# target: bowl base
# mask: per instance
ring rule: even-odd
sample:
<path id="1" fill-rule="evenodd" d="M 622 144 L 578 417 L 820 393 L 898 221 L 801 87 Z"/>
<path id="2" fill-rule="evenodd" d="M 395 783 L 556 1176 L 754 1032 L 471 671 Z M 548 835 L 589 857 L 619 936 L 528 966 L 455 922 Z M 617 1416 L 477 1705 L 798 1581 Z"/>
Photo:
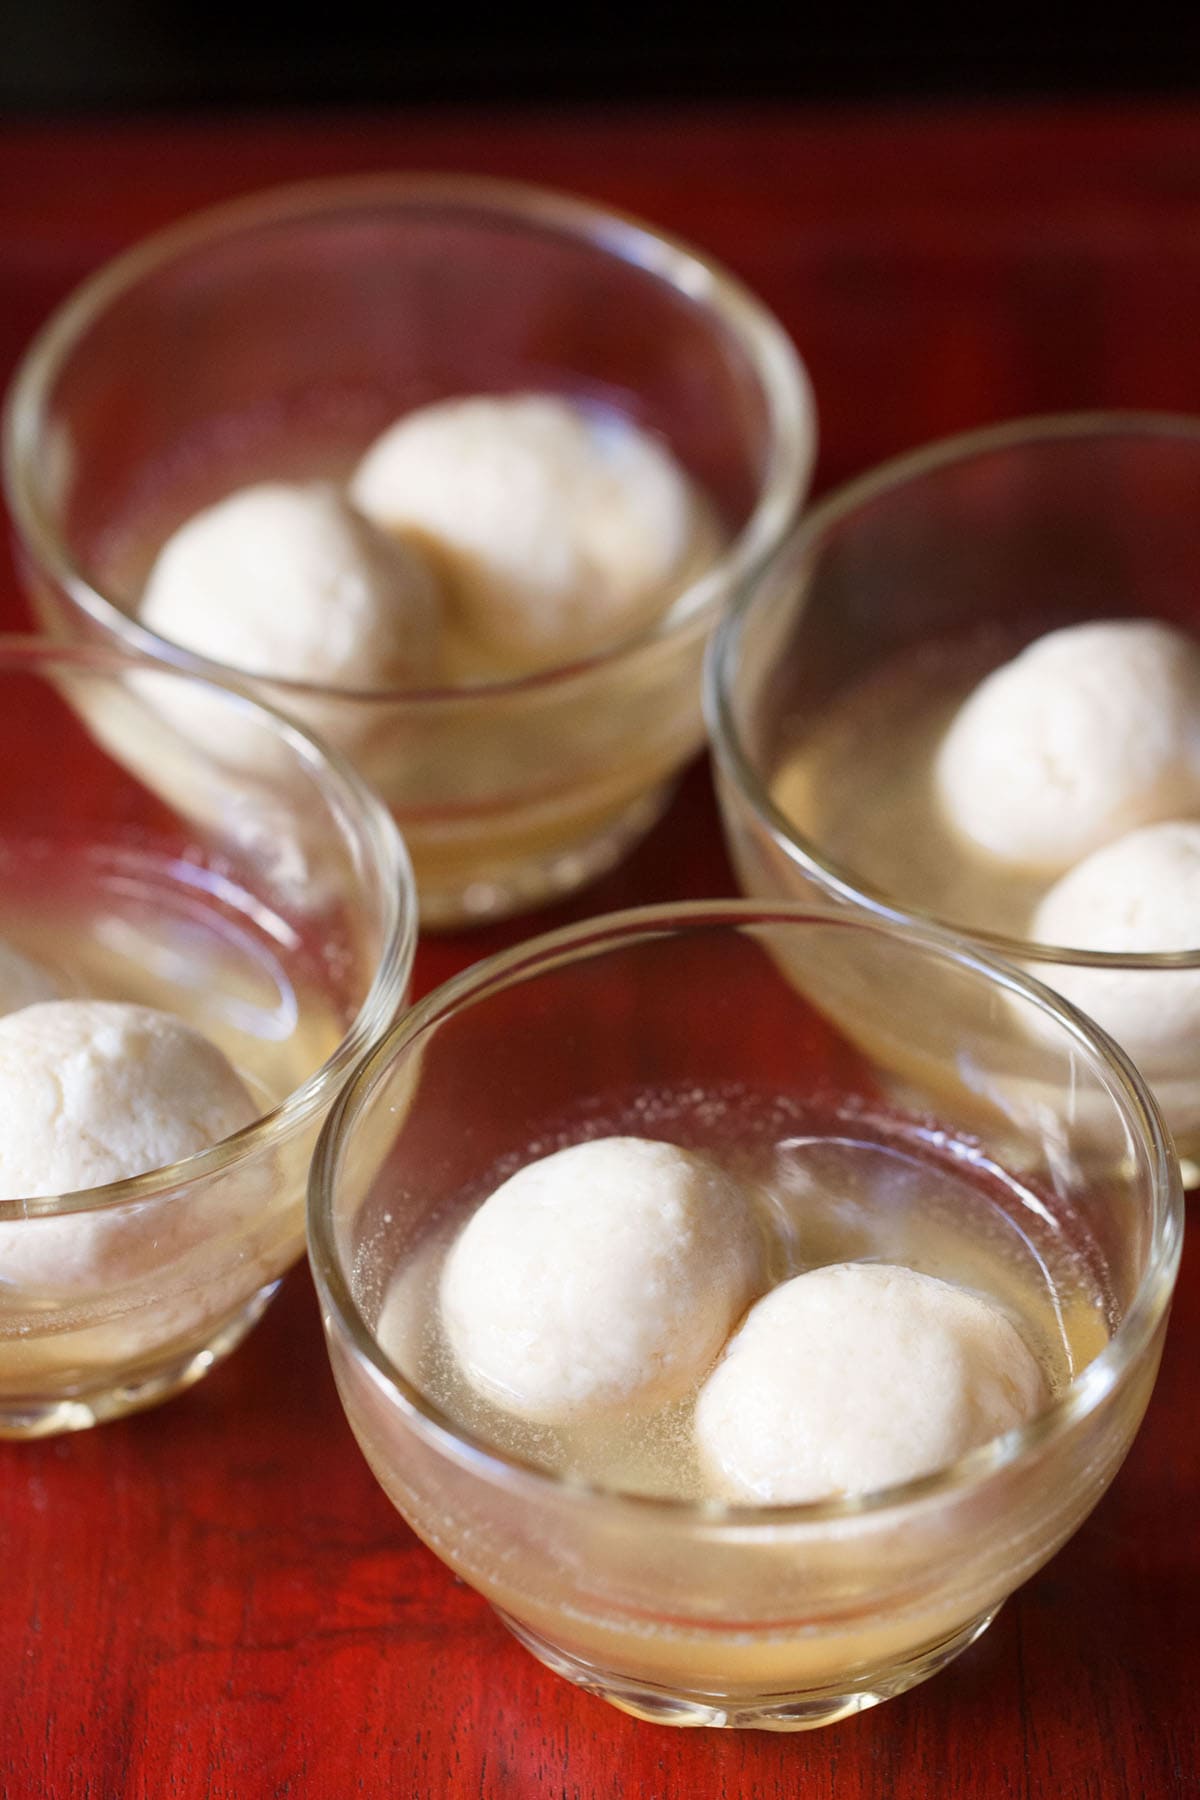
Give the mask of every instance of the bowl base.
<path id="1" fill-rule="evenodd" d="M 636 1718 L 663 1725 L 794 1732 L 826 1727 L 896 1696 L 938 1672 L 981 1636 L 998 1612 L 998 1606 L 968 1622 L 952 1636 L 885 1670 L 863 1677 L 863 1684 L 849 1691 L 831 1688 L 784 1694 L 722 1696 L 671 1689 L 608 1672 L 563 1651 L 497 1608 L 498 1616 L 517 1639 L 551 1670 Z"/>
<path id="2" fill-rule="evenodd" d="M 541 847 L 522 856 L 493 861 L 482 855 L 473 860 L 469 873 L 459 869 L 453 876 L 424 862 L 419 833 L 406 829 L 402 814 L 397 818 L 412 853 L 417 882 L 422 929 L 451 930 L 487 923 L 554 903 L 614 868 L 661 817 L 674 791 L 674 781 L 639 797 L 583 839 Z"/>
<path id="3" fill-rule="evenodd" d="M 238 1346 L 262 1315 L 281 1284 L 278 1279 L 259 1290 L 231 1317 L 227 1317 L 201 1347 L 192 1347 L 160 1365 L 141 1370 L 127 1380 L 116 1380 L 112 1373 L 94 1387 L 79 1386 L 55 1396 L 0 1396 L 0 1439 L 35 1439 L 81 1430 L 157 1405 L 195 1384 Z"/>

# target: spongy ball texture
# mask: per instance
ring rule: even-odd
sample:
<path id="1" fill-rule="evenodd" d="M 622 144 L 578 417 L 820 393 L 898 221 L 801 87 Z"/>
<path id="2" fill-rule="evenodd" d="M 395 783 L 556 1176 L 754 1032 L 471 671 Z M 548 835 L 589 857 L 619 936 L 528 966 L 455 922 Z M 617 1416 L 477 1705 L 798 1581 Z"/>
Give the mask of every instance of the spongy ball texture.
<path id="1" fill-rule="evenodd" d="M 30 1198 L 87 1189 L 169 1165 L 211 1145 L 252 1122 L 259 1109 L 225 1055 L 197 1030 L 169 1013 L 119 1002 L 60 1000 L 34 1005 L 0 1019 L 0 1199 Z"/>
<path id="2" fill-rule="evenodd" d="M 1072 626 L 1041 637 L 979 684 L 955 716 L 935 756 L 934 781 L 945 818 L 969 845 L 1011 866 L 1055 876 L 1098 848 L 1138 826 L 1200 810 L 1200 647 L 1181 631 L 1150 621 L 1111 621 Z"/>
<path id="3" fill-rule="evenodd" d="M 797 1503 L 874 1492 L 932 1472 L 1033 1416 L 1048 1398 L 1041 1368 L 1013 1324 L 991 1303 L 939 1279 L 899 1265 L 843 1263 L 811 1270 L 782 1284 L 756 1303 L 699 1394 L 694 1420 L 699 1458 L 716 1495 L 739 1504 Z"/>
<path id="4" fill-rule="evenodd" d="M 1131 832 L 1082 860 L 1047 892 L 1035 909 L 1029 934 L 1036 941 L 1070 949 L 1126 954 L 1200 952 L 1200 821 L 1166 821 Z M 1109 1031 L 1150 1075 L 1192 1072 L 1200 1058 L 1200 969 L 1140 970 L 1063 965 L 1033 970 Z"/>
<path id="5" fill-rule="evenodd" d="M 380 525 L 419 545 L 435 562 L 447 599 L 455 652 L 466 674 L 525 672 L 578 660 L 629 637 L 647 626 L 716 553 L 716 532 L 689 479 L 667 449 L 619 415 L 589 410 L 553 395 L 523 394 L 450 400 L 417 410 L 397 422 L 370 448 L 351 480 L 355 503 Z"/>
<path id="6" fill-rule="evenodd" d="M 426 685 L 437 676 L 440 652 L 439 601 L 434 577 L 421 559 L 370 524 L 330 484 L 266 482 L 236 491 L 190 518 L 163 544 L 147 581 L 139 608 L 142 623 L 165 638 L 231 668 L 253 674 L 355 691 Z"/>
<path id="7" fill-rule="evenodd" d="M 734 1179 L 705 1157 L 655 1140 L 615 1136 L 576 1144 L 527 1165 L 502 1184 L 474 1213 L 451 1248 L 439 1287 L 445 1333 L 463 1374 L 484 1397 L 513 1414 L 542 1423 L 566 1423 L 620 1409 L 651 1410 L 680 1397 L 707 1371 L 760 1280 L 761 1242 L 750 1197 Z"/>

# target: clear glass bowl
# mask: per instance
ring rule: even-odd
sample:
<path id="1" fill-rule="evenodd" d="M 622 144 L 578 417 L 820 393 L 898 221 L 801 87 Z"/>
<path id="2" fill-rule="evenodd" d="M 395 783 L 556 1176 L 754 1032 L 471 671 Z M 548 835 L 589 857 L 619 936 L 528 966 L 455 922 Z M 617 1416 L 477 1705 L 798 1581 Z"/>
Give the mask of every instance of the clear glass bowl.
<path id="1" fill-rule="evenodd" d="M 1106 1023 L 1139 1011 L 1160 1014 L 1183 982 L 1200 984 L 1200 948 L 1169 954 L 1108 953 L 1034 943 L 1018 927 L 990 929 L 972 895 L 937 896 L 945 871 L 962 858 L 937 814 L 924 743 L 926 796 L 910 814 L 904 835 L 882 831 L 849 852 L 843 840 L 851 809 L 829 780 L 812 782 L 808 817 L 781 808 L 780 777 L 793 747 L 849 728 L 876 739 L 876 751 L 845 762 L 846 793 L 855 805 L 873 795 L 882 819 L 904 777 L 906 732 L 942 700 L 949 681 L 968 688 L 1046 630 L 1083 621 L 1144 615 L 1195 630 L 1200 619 L 1194 571 L 1200 564 L 1200 424 L 1190 419 L 1138 414 L 1096 414 L 1025 420 L 957 437 L 895 460 L 834 493 L 805 518 L 777 558 L 745 587 L 714 640 L 706 674 L 708 715 L 726 834 L 743 887 L 750 895 L 865 905 L 882 918 L 949 924 L 989 951 L 1019 963 Z M 1189 1186 L 1200 1177 L 1200 1034 L 1155 1052 L 1127 1042 L 1153 1087 L 1182 1154 Z M 1013 919 L 1027 919 L 1034 899 L 1016 894 Z"/>
<path id="2" fill-rule="evenodd" d="M 945 934 L 790 906 L 733 902 L 650 908 L 563 930 L 476 966 L 417 1005 L 368 1059 L 337 1103 L 318 1144 L 310 1182 L 309 1242 L 335 1375 L 350 1422 L 377 1479 L 415 1531 L 456 1573 L 487 1596 L 520 1639 L 550 1667 L 638 1716 L 669 1723 L 797 1729 L 827 1723 L 899 1692 L 940 1668 L 983 1630 L 1005 1597 L 1054 1553 L 1096 1503 L 1129 1447 L 1153 1384 L 1182 1237 L 1178 1169 L 1151 1099 L 1121 1052 L 1046 990 Z M 1019 1172 L 1048 1229 L 1063 1231 L 1102 1266 L 1109 1320 L 1098 1351 L 1040 1416 L 935 1474 L 891 1490 L 824 1503 L 756 1508 L 624 1495 L 553 1474 L 465 1430 L 378 1343 L 374 1328 L 386 1299 L 395 1356 L 433 1294 L 430 1256 L 504 1172 L 549 1144 L 623 1128 L 728 1156 L 750 1131 L 770 1130 L 817 1107 L 834 1132 L 867 1129 L 877 1109 L 955 1136 L 975 1157 Z M 969 1053 L 979 1078 L 970 1107 L 944 1071 Z M 1088 1119 L 1051 1104 L 1068 1080 Z"/>
<path id="3" fill-rule="evenodd" d="M 144 630 L 133 615 L 146 572 L 161 541 L 190 513 L 254 479 L 344 478 L 381 429 L 407 410 L 454 394 L 547 390 L 613 406 L 664 438 L 722 515 L 729 546 L 654 628 L 582 663 L 524 678 L 459 690 L 345 692 L 255 675 L 255 690 L 345 750 L 389 804 L 410 846 L 426 925 L 461 924 L 534 905 L 574 888 L 616 861 L 662 810 L 672 777 L 703 740 L 698 686 L 704 646 L 726 597 L 782 538 L 807 492 L 816 428 L 807 376 L 785 333 L 727 272 L 647 226 L 570 197 L 507 183 L 450 177 L 383 176 L 313 184 L 264 194 L 200 215 L 140 245 L 87 282 L 45 325 L 16 376 L 7 413 L 6 479 L 29 595 L 49 634 L 126 646 L 203 674 L 232 674 Z"/>
<path id="4" fill-rule="evenodd" d="M 81 1427 L 154 1403 L 197 1379 L 242 1339 L 303 1247 L 305 1178 L 317 1130 L 348 1071 L 394 1021 L 406 998 L 416 936 L 416 906 L 408 860 L 391 819 L 349 767 L 282 718 L 244 695 L 110 651 L 0 638 L 0 939 L 48 971 L 61 997 L 122 1000 L 157 1006 L 183 1016 L 224 1049 L 261 1105 L 262 1117 L 235 1135 L 170 1167 L 97 1188 L 53 1197 L 0 1200 L 0 1436 L 30 1436 Z M 251 753 L 259 773 L 234 776 L 198 749 L 192 727 L 197 716 Z"/>

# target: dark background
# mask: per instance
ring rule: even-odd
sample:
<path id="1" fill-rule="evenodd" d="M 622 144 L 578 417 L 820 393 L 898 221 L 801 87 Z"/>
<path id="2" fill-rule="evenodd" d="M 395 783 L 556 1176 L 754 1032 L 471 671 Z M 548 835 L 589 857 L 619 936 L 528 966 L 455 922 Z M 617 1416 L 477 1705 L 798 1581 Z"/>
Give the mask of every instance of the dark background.
<path id="1" fill-rule="evenodd" d="M 562 8 L 562 23 L 547 25 L 556 14 L 496 7 L 478 16 L 464 4 L 395 0 L 381 8 L 205 5 L 193 0 L 167 6 L 120 0 L 0 0 L 0 109 L 13 113 L 455 102 L 590 102 L 714 98 L 830 101 L 1184 94 L 1200 90 L 1200 11 L 1194 5 L 1169 24 L 1144 8 L 1124 9 L 1119 23 L 1099 23 L 1099 9 L 1078 8 L 1070 25 L 1000 7 L 981 20 L 930 23 L 908 5 L 788 5 L 759 9 L 725 5 L 711 18 L 698 7 L 672 17 L 661 9 L 615 7 L 593 20 L 577 8 Z"/>

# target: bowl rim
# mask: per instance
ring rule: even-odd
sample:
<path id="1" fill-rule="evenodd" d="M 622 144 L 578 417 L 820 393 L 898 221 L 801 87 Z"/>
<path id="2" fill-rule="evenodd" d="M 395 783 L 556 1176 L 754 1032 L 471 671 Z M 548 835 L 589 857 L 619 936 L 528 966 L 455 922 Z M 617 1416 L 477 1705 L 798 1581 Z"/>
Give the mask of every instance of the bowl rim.
<path id="1" fill-rule="evenodd" d="M 993 955 L 1013 961 L 1114 971 L 1193 970 L 1200 966 L 1200 948 L 1167 952 L 1101 951 L 1049 944 L 963 923 L 928 908 L 893 898 L 826 854 L 777 807 L 736 724 L 733 693 L 744 633 L 762 592 L 765 576 L 801 564 L 829 532 L 860 508 L 905 485 L 974 459 L 1028 445 L 1140 436 L 1177 439 L 1200 446 L 1200 418 L 1164 412 L 1110 409 L 1029 416 L 954 434 L 889 459 L 834 489 L 806 512 L 766 567 L 756 570 L 739 589 L 717 627 L 707 651 L 703 677 L 704 709 L 709 738 L 718 766 L 735 794 L 746 803 L 780 852 L 830 900 L 866 909 L 880 920 L 938 928 L 964 936 Z"/>
<path id="2" fill-rule="evenodd" d="M 128 673 L 146 673 L 215 688 L 239 711 L 265 717 L 277 739 L 282 740 L 331 796 L 339 824 L 353 827 L 355 857 L 367 859 L 383 910 L 383 946 L 368 988 L 347 1030 L 324 1062 L 284 1099 L 227 1138 L 163 1167 L 90 1188 L 50 1195 L 0 1199 L 0 1222 L 93 1213 L 165 1197 L 182 1188 L 234 1170 L 285 1139 L 321 1113 L 383 1029 L 392 1023 L 407 994 L 417 942 L 417 892 L 407 848 L 390 814 L 344 756 L 243 687 L 230 681 L 215 682 L 112 647 L 63 644 L 29 635 L 0 635 L 0 676 L 19 674 L 51 681 L 64 665 L 73 673 L 113 679 Z"/>
<path id="3" fill-rule="evenodd" d="M 644 653 L 706 632 L 727 598 L 776 548 L 804 503 L 816 456 L 817 412 L 809 374 L 793 342 L 770 309 L 718 261 L 685 241 L 624 211 L 537 184 L 461 173 L 381 173 L 297 182 L 245 194 L 186 216 L 141 240 L 101 266 L 59 303 L 27 347 L 11 383 L 2 415 L 4 484 L 16 532 L 27 556 L 60 587 L 87 618 L 129 649 L 211 678 L 265 683 L 284 700 L 332 695 L 349 700 L 428 707 L 464 705 L 478 697 L 496 699 L 568 685 Z M 92 326 L 148 275 L 230 237 L 344 212 L 347 217 L 373 209 L 456 212 L 586 242 L 650 275 L 715 317 L 748 359 L 762 392 L 767 421 L 766 467 L 751 514 L 723 552 L 676 599 L 663 617 L 603 651 L 529 674 L 453 687 L 364 689 L 336 688 L 222 664 L 152 632 L 95 585 L 77 564 L 41 507 L 36 476 L 49 396 L 60 372 Z"/>
<path id="4" fill-rule="evenodd" d="M 721 1534 L 762 1532 L 887 1513 L 981 1487 L 1050 1441 L 1080 1425 L 1138 1364 L 1168 1311 L 1182 1248 L 1183 1198 L 1178 1160 L 1155 1100 L 1133 1063 L 1109 1036 L 1051 989 L 951 932 L 880 920 L 859 909 L 825 909 L 786 901 L 714 900 L 659 904 L 615 912 L 558 929 L 478 962 L 427 995 L 393 1026 L 345 1085 L 323 1125 L 309 1170 L 308 1251 L 328 1338 L 341 1340 L 381 1394 L 431 1448 L 479 1478 L 511 1485 L 536 1500 L 554 1495 L 604 1511 L 662 1517 Z M 793 925 L 852 930 L 919 946 L 1048 1011 L 1092 1060 L 1105 1067 L 1131 1125 L 1145 1144 L 1154 1205 L 1150 1253 L 1131 1303 L 1103 1349 L 1038 1416 L 927 1475 L 869 1493 L 832 1500 L 758 1506 L 624 1493 L 553 1472 L 491 1444 L 453 1421 L 389 1360 L 360 1310 L 339 1256 L 333 1214 L 342 1151 L 359 1113 L 400 1055 L 443 1020 L 500 990 L 580 957 L 687 931 Z"/>

